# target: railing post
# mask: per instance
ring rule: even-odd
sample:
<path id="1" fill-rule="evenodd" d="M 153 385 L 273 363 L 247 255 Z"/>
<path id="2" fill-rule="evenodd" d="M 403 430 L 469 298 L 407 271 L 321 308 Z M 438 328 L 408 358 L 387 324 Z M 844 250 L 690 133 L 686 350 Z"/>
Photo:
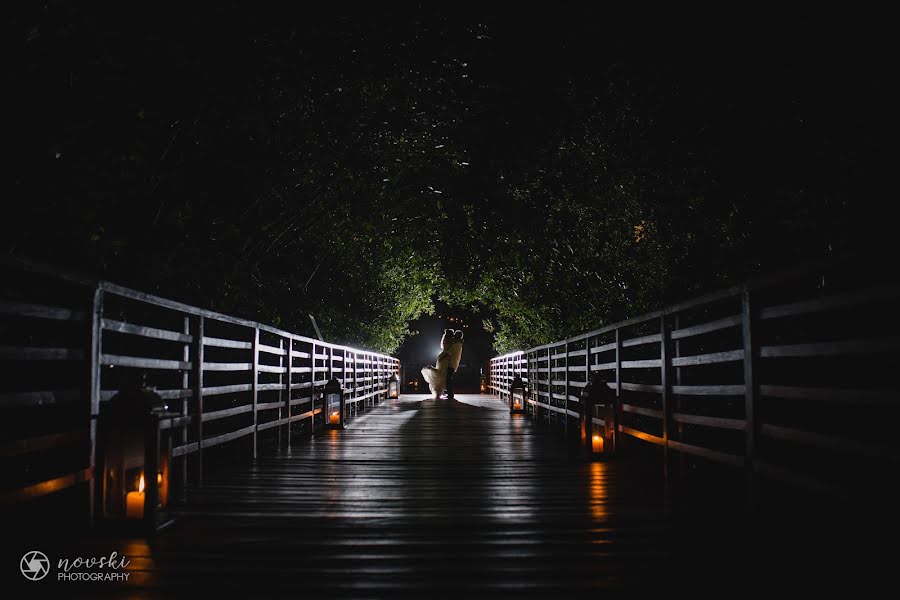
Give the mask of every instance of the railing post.
<path id="1" fill-rule="evenodd" d="M 744 358 L 743 363 L 744 368 L 746 440 L 745 463 L 749 507 L 754 507 L 756 502 L 756 487 L 755 468 L 758 436 L 757 415 L 758 382 L 755 366 L 757 351 L 757 342 L 753 336 L 753 327 L 755 320 L 755 309 L 752 302 L 750 290 L 745 288 L 742 294 L 742 331 Z"/>
<path id="2" fill-rule="evenodd" d="M 203 479 L 203 464 L 202 455 L 203 449 L 202 445 L 203 439 L 203 386 L 204 338 L 205 320 L 203 316 L 198 316 L 196 320 L 196 335 L 193 348 L 193 366 L 192 364 L 194 389 L 193 397 L 194 401 L 193 419 L 192 424 L 197 445 L 197 449 L 193 454 L 193 474 L 192 478 L 195 486 L 201 486 Z"/>
<path id="3" fill-rule="evenodd" d="M 102 352 L 103 289 L 101 285 L 97 285 L 93 291 L 91 303 L 88 361 L 89 365 L 88 392 L 90 406 L 89 423 L 90 432 L 89 467 L 91 475 L 88 488 L 88 526 L 93 529 L 94 521 L 94 515 L 98 513 L 100 507 L 98 494 L 96 473 L 97 421 L 99 414 L 101 394 L 101 368 L 100 359 Z"/>
<path id="4" fill-rule="evenodd" d="M 510 400 L 512 399 L 512 383 L 516 376 L 516 359 L 514 355 L 510 355 L 509 362 L 510 367 L 507 388 Z"/>
<path id="5" fill-rule="evenodd" d="M 548 425 L 549 425 L 552 411 L 550 407 L 552 403 L 553 376 L 552 357 L 553 356 L 552 347 L 547 347 L 547 370 L 548 374 L 547 393 L 547 403 L 548 407 L 546 416 Z"/>
<path id="6" fill-rule="evenodd" d="M 310 424 L 309 433 L 311 437 L 314 433 L 315 427 L 316 389 L 315 391 L 316 383 L 316 345 L 313 341 L 310 346 L 310 420 Z"/>
<path id="7" fill-rule="evenodd" d="M 569 436 L 569 416 L 568 412 L 569 394 L 569 382 L 570 378 L 569 369 L 569 344 L 567 340 L 564 345 L 564 350 L 565 372 L 563 413 L 564 435 Z"/>
<path id="8" fill-rule="evenodd" d="M 662 412 L 663 416 L 662 429 L 664 460 L 664 478 L 667 483 L 669 479 L 669 461 L 670 457 L 669 446 L 669 439 L 672 421 L 670 365 L 671 361 L 670 348 L 670 329 L 664 313 L 660 318 L 660 355 Z"/>
<path id="9" fill-rule="evenodd" d="M 278 366 L 281 371 L 277 373 L 279 386 L 278 393 L 279 402 L 284 404 L 284 393 L 285 377 L 284 379 L 285 358 L 284 354 L 278 353 Z M 280 452 L 282 448 L 283 425 L 277 426 L 277 447 Z M 285 351 L 284 338 L 279 335 L 278 342 L 278 349 L 283 352 Z M 283 405 L 278 408 L 277 420 L 280 422 L 283 418 Z"/>
<path id="10" fill-rule="evenodd" d="M 254 326 L 253 332 L 252 351 L 252 367 L 251 390 L 252 412 L 253 424 L 254 428 L 251 441 L 251 454 L 253 459 L 257 458 L 258 415 L 258 383 L 259 375 L 258 371 L 259 365 L 259 330 L 258 326 Z"/>
<path id="11" fill-rule="evenodd" d="M 509 355 L 506 360 L 506 366 L 505 389 L 508 403 L 511 398 L 511 387 L 512 381 L 514 377 L 514 366 L 513 359 L 512 355 Z"/>
<path id="12" fill-rule="evenodd" d="M 358 372 L 358 362 L 357 364 L 358 357 L 357 353 L 352 351 L 353 359 L 353 394 L 355 398 L 359 395 Z"/>
<path id="13" fill-rule="evenodd" d="M 682 367 L 674 367 L 672 371 L 674 375 L 674 385 L 679 386 L 683 385 L 682 376 Z M 677 433 L 677 440 L 683 442 L 684 440 L 684 424 L 678 421 L 675 425 L 675 430 Z M 673 354 L 674 358 L 678 358 L 682 356 L 680 339 L 676 339 L 673 344 Z M 679 472 L 683 474 L 685 469 L 685 452 L 678 452 L 678 458 Z M 674 410 L 680 412 L 684 409 L 682 397 L 679 396 L 674 402 Z M 676 331 L 681 328 L 681 313 L 675 313 L 673 326 Z"/>
<path id="14" fill-rule="evenodd" d="M 187 445 L 189 440 L 189 429 L 188 420 L 190 405 L 190 396 L 182 396 L 180 399 L 180 413 L 182 420 L 182 424 L 180 428 L 180 445 L 183 447 Z M 178 498 L 183 498 L 188 482 L 188 455 L 186 454 L 178 458 L 180 467 L 178 470 L 179 476 L 177 495 Z M 182 358 L 184 362 L 190 362 L 191 358 L 191 343 L 184 343 L 182 350 Z M 190 374 L 186 369 L 182 373 L 182 389 L 186 390 L 190 390 Z M 186 336 L 191 334 L 191 320 L 189 316 L 183 316 L 183 332 Z"/>
<path id="15" fill-rule="evenodd" d="M 290 453 L 291 445 L 291 411 L 292 381 L 293 345 L 293 339 L 290 337 L 286 337 L 286 348 L 285 361 L 286 365 L 285 404 L 286 417 L 287 421 L 283 428 L 285 432 L 287 453 Z"/>
<path id="16" fill-rule="evenodd" d="M 377 403 L 381 403 L 384 399 L 385 391 L 384 382 L 385 384 L 385 362 L 383 357 L 379 355 L 378 360 L 379 373 L 378 376 L 379 382 L 378 387 L 379 391 L 375 397 Z"/>
<path id="17" fill-rule="evenodd" d="M 532 361 L 534 357 L 533 353 L 529 352 L 527 355 L 526 363 L 528 372 L 528 382 L 529 396 L 528 401 L 535 401 L 537 397 L 537 391 L 536 387 L 540 387 L 538 381 L 539 377 L 537 371 L 537 360 Z M 536 409 L 536 404 L 529 402 L 531 404 L 532 418 L 534 417 L 534 412 Z"/>
<path id="18" fill-rule="evenodd" d="M 343 389 L 348 390 L 346 373 L 347 367 L 346 360 L 347 362 L 347 353 L 345 349 L 340 351 L 342 355 L 341 368 L 341 380 Z M 354 402 L 354 407 L 356 406 Z"/>
<path id="19" fill-rule="evenodd" d="M 623 403 L 622 392 L 622 360 L 623 348 L 620 328 L 615 328 L 615 361 L 616 391 L 617 403 L 616 407 L 617 415 L 621 416 Z M 617 440 L 616 446 L 617 450 L 621 449 L 619 443 L 619 432 L 622 426 L 621 422 L 616 422 L 614 434 Z"/>
<path id="20" fill-rule="evenodd" d="M 510 390 L 510 386 L 512 377 L 511 372 L 512 372 L 511 365 L 511 356 L 508 355 L 504 360 L 504 374 L 503 378 L 504 398 L 507 403 L 509 402 Z"/>

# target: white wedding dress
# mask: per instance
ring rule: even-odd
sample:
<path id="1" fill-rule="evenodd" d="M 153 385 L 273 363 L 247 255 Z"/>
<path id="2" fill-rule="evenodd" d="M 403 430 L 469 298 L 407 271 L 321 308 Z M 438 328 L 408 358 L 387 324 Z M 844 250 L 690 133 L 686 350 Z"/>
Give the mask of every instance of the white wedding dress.
<path id="1" fill-rule="evenodd" d="M 435 399 L 439 398 L 441 394 L 446 388 L 446 382 L 450 359 L 450 352 L 443 351 L 439 354 L 436 366 L 426 366 L 421 369 L 421 373 L 428 384 L 432 395 Z"/>

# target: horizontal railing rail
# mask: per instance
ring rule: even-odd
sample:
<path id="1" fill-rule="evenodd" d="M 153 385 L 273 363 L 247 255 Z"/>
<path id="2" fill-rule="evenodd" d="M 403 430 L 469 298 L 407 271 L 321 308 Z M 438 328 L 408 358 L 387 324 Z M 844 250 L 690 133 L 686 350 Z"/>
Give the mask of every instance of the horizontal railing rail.
<path id="1" fill-rule="evenodd" d="M 26 275 L 8 291 L 15 297 L 0 299 L 0 322 L 7 337 L 0 342 L 0 359 L 17 375 L 0 390 L 0 407 L 7 415 L 0 455 L 17 473 L 0 491 L 0 505 L 12 505 L 87 483 L 91 488 L 96 455 L 96 421 L 101 408 L 138 371 L 147 375 L 148 382 L 179 416 L 161 424 L 173 432 L 173 457 L 183 482 L 202 483 L 204 450 L 239 439 L 247 439 L 255 457 L 261 432 L 278 430 L 278 443 L 290 447 L 292 425 L 309 433 L 325 424 L 321 399 L 323 387 L 332 376 L 343 382 L 348 416 L 387 397 L 390 377 L 400 371 L 398 358 L 307 337 L 271 326 L 196 307 L 103 281 L 97 282 L 29 262 L 6 259 L 4 267 Z M 21 419 L 23 426 L 17 431 L 13 419 Z M 69 458 L 56 460 L 52 452 Z"/>
<path id="2" fill-rule="evenodd" d="M 900 456 L 896 427 L 900 406 L 895 375 L 900 367 L 900 332 L 895 314 L 900 288 L 895 282 L 873 285 L 846 263 L 821 264 L 736 286 L 562 340 L 492 358 L 490 366 L 490 389 L 508 402 L 511 382 L 517 374 L 525 382 L 531 415 L 571 429 L 581 417 L 580 392 L 591 378 L 599 374 L 618 399 L 622 415 L 618 428 L 622 434 L 661 447 L 667 470 L 672 452 L 748 469 L 748 473 L 765 475 L 847 498 L 884 502 L 883 492 L 892 489 L 887 474 L 895 472 Z M 883 279 L 897 280 L 886 267 Z M 594 416 L 593 426 L 603 426 L 603 420 Z"/>

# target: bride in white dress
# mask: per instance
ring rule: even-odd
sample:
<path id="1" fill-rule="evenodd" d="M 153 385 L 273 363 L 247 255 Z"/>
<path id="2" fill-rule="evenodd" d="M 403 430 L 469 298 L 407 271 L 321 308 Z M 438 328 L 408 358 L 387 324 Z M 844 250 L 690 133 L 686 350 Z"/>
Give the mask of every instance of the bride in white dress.
<path id="1" fill-rule="evenodd" d="M 431 393 L 434 399 L 439 399 L 441 394 L 446 387 L 447 374 L 449 369 L 450 355 L 447 348 L 452 338 L 451 330 L 445 330 L 440 342 L 441 351 L 438 356 L 436 366 L 426 366 L 421 369 L 421 373 L 428 384 Z"/>

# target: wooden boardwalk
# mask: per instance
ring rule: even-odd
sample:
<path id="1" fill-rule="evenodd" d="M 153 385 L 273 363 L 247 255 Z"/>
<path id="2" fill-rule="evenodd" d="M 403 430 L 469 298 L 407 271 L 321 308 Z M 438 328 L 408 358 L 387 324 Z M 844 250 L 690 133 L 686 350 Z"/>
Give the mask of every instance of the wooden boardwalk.
<path id="1" fill-rule="evenodd" d="M 294 450 L 292 455 L 261 459 L 250 469 L 218 477 L 193 494 L 180 518 L 190 524 L 165 542 L 173 547 L 159 566 L 162 584 L 196 580 L 197 574 L 183 570 L 179 556 L 188 551 L 195 569 L 200 560 L 211 575 L 227 563 L 226 573 L 242 573 L 257 579 L 291 580 L 300 589 L 358 597 L 424 589 L 538 592 L 570 587 L 605 587 L 616 585 L 622 572 L 620 560 L 636 554 L 651 560 L 659 542 L 658 509 L 640 504 L 614 468 L 604 463 L 586 464 L 573 460 L 570 446 L 553 442 L 522 415 L 512 416 L 496 398 L 462 395 L 451 401 L 404 396 L 402 400 L 380 406 L 355 421 L 343 433 L 329 432 Z M 226 532 L 223 540 L 192 539 L 197 527 Z"/>
<path id="2" fill-rule="evenodd" d="M 401 366 L 397 358 L 336 344 L 24 261 L 0 265 L 22 287 L 0 299 L 9 334 L 0 348 L 6 371 L 0 395 L 5 436 L 0 451 L 4 521 L 0 590 L 21 585 L 26 596 L 70 596 L 197 597 L 241 591 L 252 597 L 269 591 L 305 597 L 419 597 L 425 592 L 543 597 L 572 591 L 687 596 L 714 590 L 729 595 L 784 593 L 786 581 L 807 598 L 816 587 L 831 593 L 842 584 L 856 597 L 894 575 L 894 553 L 882 545 L 900 538 L 896 507 L 898 339 L 895 309 L 900 290 L 895 281 L 871 281 L 854 258 L 752 281 L 554 342 L 492 359 L 490 388 L 508 398 L 517 375 L 522 378 L 541 417 L 575 426 L 588 377 L 602 372 L 619 399 L 623 453 L 612 461 L 585 463 L 558 428 L 510 415 L 498 398 L 465 395 L 450 403 L 413 396 L 383 401 Z M 101 408 L 133 377 L 144 372 L 175 414 L 164 422 L 172 437 L 173 471 L 204 482 L 175 507 L 177 525 L 154 539 L 111 538 L 85 532 L 107 474 L 97 472 Z M 26 580 L 19 560 L 33 550 L 45 551 L 53 566 L 61 557 L 127 556 L 129 579 L 120 585 Z M 333 377 L 343 382 L 354 417 L 345 431 L 295 437 L 290 454 L 266 444 L 289 430 L 308 431 L 319 421 L 324 388 Z"/>
<path id="3" fill-rule="evenodd" d="M 412 396 L 384 403 L 353 419 L 345 432 L 323 432 L 308 440 L 298 440 L 291 452 L 261 457 L 251 465 L 210 474 L 202 489 L 191 490 L 187 502 L 177 510 L 177 524 L 154 540 L 81 539 L 49 546 L 54 554 L 103 555 L 114 549 L 131 560 L 128 584 L 43 582 L 43 587 L 27 587 L 28 593 L 109 595 L 135 597 L 208 596 L 242 590 L 251 596 L 288 593 L 297 598 L 338 597 L 410 597 L 436 591 L 476 597 L 547 597 L 561 592 L 583 590 L 647 593 L 676 588 L 694 593 L 715 588 L 745 592 L 766 582 L 748 561 L 740 523 L 707 515 L 702 521 L 672 520 L 663 508 L 661 478 L 627 460 L 587 463 L 578 460 L 558 431 L 536 426 L 523 415 L 511 416 L 498 398 L 461 394 L 455 402 Z"/>

